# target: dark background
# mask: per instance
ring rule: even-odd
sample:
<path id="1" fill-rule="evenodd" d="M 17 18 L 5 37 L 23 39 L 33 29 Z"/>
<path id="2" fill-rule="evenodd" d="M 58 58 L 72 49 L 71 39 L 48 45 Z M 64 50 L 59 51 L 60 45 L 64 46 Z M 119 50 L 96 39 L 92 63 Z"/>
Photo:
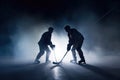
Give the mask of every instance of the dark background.
<path id="1" fill-rule="evenodd" d="M 41 23 L 52 23 L 52 24 L 57 32 L 58 30 L 58 33 L 61 33 L 65 24 L 69 24 L 73 27 L 77 28 L 78 29 L 82 32 L 85 37 L 86 42 L 85 42 L 87 51 L 88 50 L 94 50 L 94 49 L 97 45 L 102 51 L 104 55 L 119 55 L 120 47 L 120 5 L 120 1 L 118 0 L 0 0 L 0 56 L 9 56 L 13 57 L 14 56 L 14 52 L 15 42 L 12 40 L 16 37 L 13 37 L 13 35 L 17 34 L 19 30 L 20 26 L 19 28 L 18 23 L 27 24 L 21 27 L 23 27 L 23 32 L 25 31 L 30 32 L 32 29 L 37 28 L 37 27 L 29 26 L 30 25 L 35 25 Z M 42 27 L 41 26 L 37 26 L 40 28 L 42 29 Z"/>

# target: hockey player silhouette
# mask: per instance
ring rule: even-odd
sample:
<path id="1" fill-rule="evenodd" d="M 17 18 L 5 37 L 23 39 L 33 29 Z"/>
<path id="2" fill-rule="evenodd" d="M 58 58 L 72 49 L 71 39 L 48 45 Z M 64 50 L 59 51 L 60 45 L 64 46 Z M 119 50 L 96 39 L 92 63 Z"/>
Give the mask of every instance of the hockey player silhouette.
<path id="1" fill-rule="evenodd" d="M 35 63 L 40 63 L 39 58 L 40 60 L 40 58 L 45 52 L 46 50 L 46 63 L 50 62 L 49 57 L 51 52 L 48 46 L 50 46 L 52 49 L 56 46 L 52 44 L 51 39 L 52 33 L 54 29 L 51 27 L 49 27 L 47 32 L 43 33 L 43 34 L 39 42 L 38 43 L 40 51 L 37 56 L 34 62 Z"/>
<path id="2" fill-rule="evenodd" d="M 77 52 L 78 53 L 81 60 L 78 62 L 79 64 L 84 63 L 86 63 L 85 60 L 83 53 L 83 51 L 81 49 L 84 39 L 83 35 L 78 31 L 74 28 L 70 28 L 69 24 L 68 26 L 67 24 L 64 28 L 65 30 L 68 34 L 69 42 L 67 46 L 67 51 L 69 51 L 71 49 L 73 57 L 73 61 L 72 59 L 71 62 L 77 63 L 76 50 Z M 71 48 L 72 45 L 72 50 Z"/>

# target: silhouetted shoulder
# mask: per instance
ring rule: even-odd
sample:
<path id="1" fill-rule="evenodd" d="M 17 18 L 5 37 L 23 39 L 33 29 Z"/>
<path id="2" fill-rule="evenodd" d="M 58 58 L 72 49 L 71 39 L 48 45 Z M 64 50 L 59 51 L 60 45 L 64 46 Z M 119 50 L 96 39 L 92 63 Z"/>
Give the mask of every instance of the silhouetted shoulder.
<path id="1" fill-rule="evenodd" d="M 84 40 L 84 37 L 77 29 L 73 28 L 72 27 L 71 32 L 73 35 L 78 37 Z"/>
<path id="2" fill-rule="evenodd" d="M 49 32 L 44 32 L 46 33 L 43 33 L 42 37 L 45 38 L 51 35 Z"/>
<path id="3" fill-rule="evenodd" d="M 72 27 L 71 31 L 76 32 L 78 32 L 77 29 L 73 28 Z"/>

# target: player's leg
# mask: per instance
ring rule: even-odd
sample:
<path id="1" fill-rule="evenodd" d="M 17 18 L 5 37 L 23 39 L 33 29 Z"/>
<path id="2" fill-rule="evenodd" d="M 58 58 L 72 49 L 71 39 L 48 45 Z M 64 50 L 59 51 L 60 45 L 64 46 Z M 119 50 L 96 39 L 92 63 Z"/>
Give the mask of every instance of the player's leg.
<path id="1" fill-rule="evenodd" d="M 49 59 L 51 51 L 50 51 L 49 47 L 46 47 L 46 63 L 49 63 L 51 61 Z"/>

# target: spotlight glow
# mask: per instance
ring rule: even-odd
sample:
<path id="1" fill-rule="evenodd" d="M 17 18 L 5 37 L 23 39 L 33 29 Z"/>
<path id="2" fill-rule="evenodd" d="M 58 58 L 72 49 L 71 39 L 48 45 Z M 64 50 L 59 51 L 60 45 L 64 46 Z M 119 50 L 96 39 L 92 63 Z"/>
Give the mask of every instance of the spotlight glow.
<path id="1" fill-rule="evenodd" d="M 24 32 L 24 31 L 20 33 L 20 34 L 16 36 L 16 43 L 18 43 L 14 45 L 16 45 L 15 50 L 15 60 L 20 61 L 26 61 L 24 62 L 28 61 L 30 62 L 31 61 L 33 62 L 37 55 L 39 51 L 39 47 L 38 44 L 37 44 L 43 32 L 44 33 L 46 30 L 47 32 L 47 27 L 41 30 L 42 29 L 36 29 L 29 33 L 28 32 Z M 60 34 L 56 33 L 58 32 L 53 32 L 52 36 L 52 40 L 53 44 L 57 45 L 56 46 L 54 51 L 52 50 L 50 51 L 52 51 L 50 56 L 50 60 L 52 61 L 56 61 L 55 60 L 54 53 L 58 62 L 59 61 L 63 58 L 63 57 L 67 50 L 68 38 L 66 31 L 64 34 L 64 32 Z M 97 51 L 87 51 L 84 47 L 84 45 L 85 41 L 84 41 L 82 49 L 86 60 L 88 62 L 94 62 L 99 60 L 99 57 L 95 54 L 93 53 L 97 53 L 98 49 Z M 63 61 L 64 62 L 68 62 L 72 59 L 73 59 L 71 51 L 69 51 L 65 57 Z M 46 52 L 40 59 L 41 62 L 45 62 Z M 80 60 L 79 56 L 78 58 L 78 53 L 77 55 L 77 60 Z M 40 30 L 42 31 L 39 31 Z"/>
<path id="2" fill-rule="evenodd" d="M 51 57 L 53 54 L 52 60 L 55 60 L 54 57 L 53 53 L 54 54 L 55 54 L 56 57 L 59 62 L 63 57 L 67 50 L 67 48 L 66 50 L 68 41 L 67 35 L 65 35 L 59 34 L 59 35 L 55 33 L 54 32 L 52 39 L 53 43 L 56 45 L 55 50 L 56 51 L 52 52 Z M 70 52 L 65 56 L 64 61 L 67 62 L 72 58 L 70 57 L 72 57 Z"/>

